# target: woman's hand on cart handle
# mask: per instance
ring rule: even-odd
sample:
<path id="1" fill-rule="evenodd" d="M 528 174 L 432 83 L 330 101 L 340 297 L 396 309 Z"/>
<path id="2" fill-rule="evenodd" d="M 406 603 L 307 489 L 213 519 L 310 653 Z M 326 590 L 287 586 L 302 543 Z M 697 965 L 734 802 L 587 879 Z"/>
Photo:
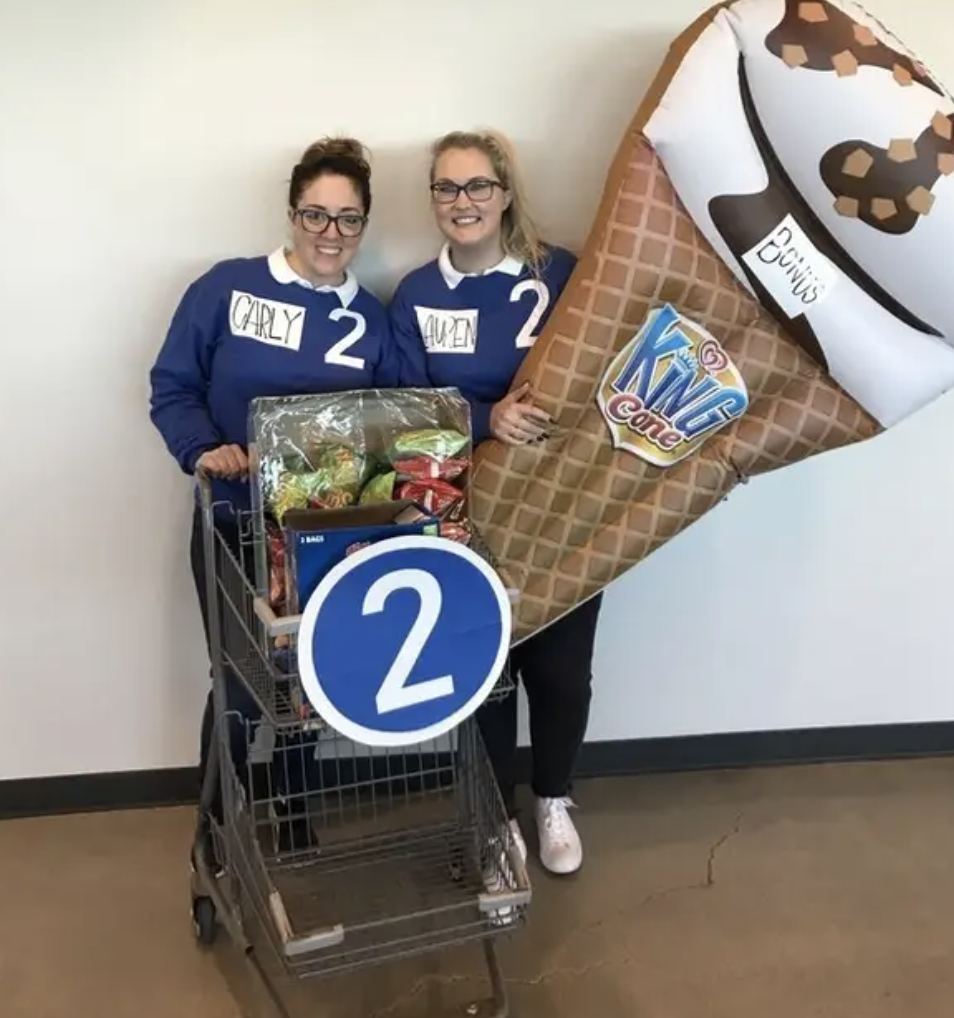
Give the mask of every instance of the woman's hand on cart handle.
<path id="1" fill-rule="evenodd" d="M 231 444 L 221 446 L 216 449 L 207 451 L 200 456 L 196 463 L 196 472 L 211 477 L 230 479 L 247 479 L 249 468 L 248 458 L 244 449 L 240 445 Z"/>

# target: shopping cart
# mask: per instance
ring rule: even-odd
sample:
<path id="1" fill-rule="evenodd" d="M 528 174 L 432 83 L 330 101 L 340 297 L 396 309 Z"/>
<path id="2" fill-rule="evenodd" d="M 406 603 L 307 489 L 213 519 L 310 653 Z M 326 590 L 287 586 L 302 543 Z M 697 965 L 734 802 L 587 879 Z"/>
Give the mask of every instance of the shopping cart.
<path id="1" fill-rule="evenodd" d="M 213 745 L 202 793 L 193 855 L 192 912 L 198 941 L 211 945 L 221 925 L 248 956 L 280 1014 L 287 1014 L 284 995 L 293 981 L 347 971 L 470 942 L 483 943 L 491 987 L 490 1000 L 467 1011 L 505 1016 L 509 1006 L 496 955 L 495 940 L 521 924 L 531 897 L 530 883 L 473 715 L 444 737 L 400 750 L 359 748 L 336 732 L 311 710 L 296 669 L 296 619 L 275 618 L 256 578 L 266 550 L 260 515 L 213 504 L 210 482 L 198 478 L 203 529 L 215 722 Z M 490 697 L 510 696 L 515 685 L 505 672 Z M 240 712 L 228 703 L 229 684 L 240 690 L 247 707 Z M 262 949 L 271 955 L 270 964 L 263 964 Z"/>

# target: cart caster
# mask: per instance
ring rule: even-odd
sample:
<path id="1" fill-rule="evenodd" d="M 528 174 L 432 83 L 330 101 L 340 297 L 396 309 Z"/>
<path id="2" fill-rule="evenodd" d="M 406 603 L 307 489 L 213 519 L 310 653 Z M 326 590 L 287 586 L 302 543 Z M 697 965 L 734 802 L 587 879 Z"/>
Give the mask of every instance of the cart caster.
<path id="1" fill-rule="evenodd" d="M 217 920 L 215 904 L 210 897 L 202 896 L 193 899 L 192 908 L 193 923 L 196 937 L 199 943 L 205 946 L 210 946 L 214 943 L 217 933 Z"/>

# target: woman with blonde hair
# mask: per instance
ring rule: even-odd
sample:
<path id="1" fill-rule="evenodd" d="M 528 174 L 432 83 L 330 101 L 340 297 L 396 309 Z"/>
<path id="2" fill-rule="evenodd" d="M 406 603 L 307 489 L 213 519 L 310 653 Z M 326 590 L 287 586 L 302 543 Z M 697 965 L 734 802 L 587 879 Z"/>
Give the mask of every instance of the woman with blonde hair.
<path id="1" fill-rule="evenodd" d="M 449 133 L 433 144 L 430 177 L 431 207 L 444 241 L 437 258 L 409 273 L 399 284 L 389 307 L 392 330 L 401 352 L 401 385 L 457 387 L 470 404 L 475 445 L 491 437 L 513 446 L 546 441 L 552 421 L 535 403 L 528 384 L 510 391 L 514 377 L 573 272 L 577 258 L 566 249 L 544 243 L 530 215 L 513 153 L 505 139 L 494 131 Z M 533 759 L 532 784 L 541 860 L 549 871 L 560 874 L 574 873 L 582 863 L 582 842 L 569 814 L 572 773 L 586 732 L 591 694 L 591 663 L 600 604 L 597 596 L 513 650 L 510 671 L 522 681 L 527 694 Z M 480 726 L 510 817 L 514 837 L 524 855 L 526 851 L 516 818 L 517 693 L 502 701 L 486 704 L 478 713 Z"/>

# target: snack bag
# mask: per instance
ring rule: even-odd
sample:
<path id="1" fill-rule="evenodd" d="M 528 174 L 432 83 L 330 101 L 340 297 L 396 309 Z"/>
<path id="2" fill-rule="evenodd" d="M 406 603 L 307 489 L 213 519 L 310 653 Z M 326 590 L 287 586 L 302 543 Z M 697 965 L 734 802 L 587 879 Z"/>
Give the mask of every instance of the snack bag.
<path id="1" fill-rule="evenodd" d="M 392 464 L 400 460 L 414 457 L 427 456 L 439 462 L 453 457 L 467 447 L 470 441 L 468 436 L 455 430 L 430 428 L 406 431 L 396 436 L 390 447 L 390 456 Z"/>
<path id="2" fill-rule="evenodd" d="M 392 471 L 371 478 L 362 490 L 359 500 L 359 504 L 365 504 L 392 501 L 394 497 L 394 488 L 397 475 Z"/>
<path id="3" fill-rule="evenodd" d="M 278 613 L 284 606 L 286 598 L 286 570 L 284 537 L 281 528 L 269 520 L 266 529 L 266 538 L 269 572 L 268 595 L 268 602 L 271 608 Z"/>
<path id="4" fill-rule="evenodd" d="M 416 502 L 428 511 L 439 514 L 450 506 L 462 499 L 461 491 L 447 482 L 437 479 L 431 479 L 422 481 L 409 481 L 399 486 L 396 493 L 399 499 L 405 499 Z"/>
<path id="5" fill-rule="evenodd" d="M 465 472 L 470 465 L 469 459 L 451 458 L 440 460 L 427 455 L 419 455 L 395 460 L 394 468 L 400 480 L 442 479 L 449 481 L 454 480 Z"/>
<path id="6" fill-rule="evenodd" d="M 355 449 L 343 443 L 324 442 L 277 460 L 265 479 L 267 507 L 279 522 L 289 510 L 308 508 L 338 508 L 355 503 L 360 492 L 367 464 L 367 458 Z"/>

